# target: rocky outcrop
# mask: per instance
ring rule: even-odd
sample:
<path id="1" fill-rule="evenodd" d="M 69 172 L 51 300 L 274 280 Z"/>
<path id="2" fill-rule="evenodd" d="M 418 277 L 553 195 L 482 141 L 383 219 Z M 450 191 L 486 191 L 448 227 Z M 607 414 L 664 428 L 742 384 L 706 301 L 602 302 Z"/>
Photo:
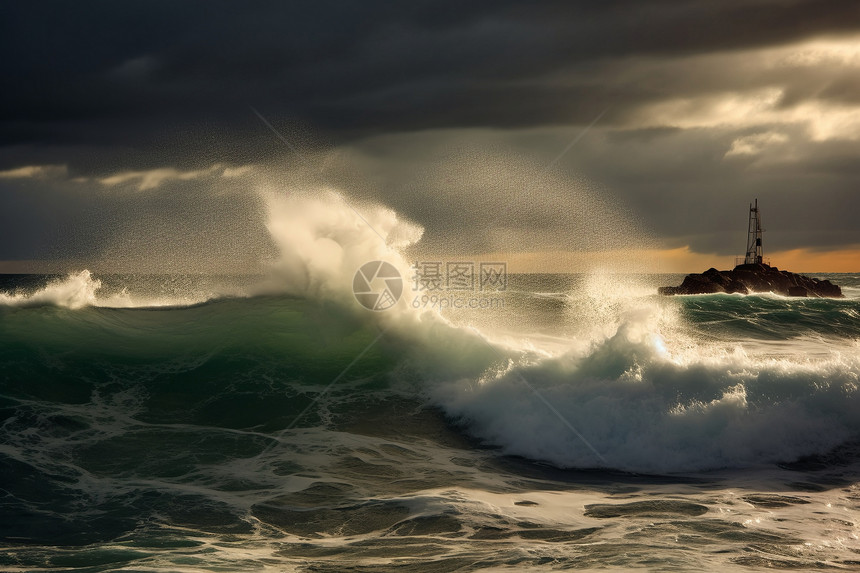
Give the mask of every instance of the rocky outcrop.
<path id="1" fill-rule="evenodd" d="M 703 273 L 687 275 L 680 286 L 674 287 L 659 287 L 659 293 L 665 295 L 688 294 L 733 293 L 773 292 L 780 295 L 796 297 L 822 297 L 839 298 L 843 296 L 840 287 L 827 280 L 821 280 L 785 271 L 763 264 L 747 264 L 736 266 L 732 271 L 719 271 L 713 267 Z"/>

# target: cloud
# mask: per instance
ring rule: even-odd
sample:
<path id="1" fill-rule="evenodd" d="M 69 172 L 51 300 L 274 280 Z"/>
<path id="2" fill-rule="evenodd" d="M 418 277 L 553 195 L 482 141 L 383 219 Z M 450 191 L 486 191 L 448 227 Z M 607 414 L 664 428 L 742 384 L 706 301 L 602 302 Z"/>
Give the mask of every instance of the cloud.
<path id="1" fill-rule="evenodd" d="M 640 128 L 673 127 L 684 129 L 720 128 L 727 127 L 739 129 L 777 125 L 783 126 L 796 124 L 803 126 L 812 141 L 839 139 L 852 141 L 860 139 L 860 105 L 839 105 L 818 101 L 807 101 L 786 108 L 780 105 L 784 92 L 781 88 L 764 88 L 744 93 L 711 94 L 694 98 L 678 98 L 644 106 L 638 112 L 638 119 L 630 126 Z"/>
<path id="2" fill-rule="evenodd" d="M 186 181 L 192 179 L 196 179 L 207 175 L 211 175 L 217 166 L 205 170 L 185 171 L 181 171 L 171 168 L 165 168 L 142 171 L 128 171 L 115 174 L 99 179 L 100 183 L 106 186 L 114 186 L 129 182 L 137 182 L 138 189 L 143 190 L 152 189 L 159 186 L 166 181 L 171 180 L 175 180 Z"/>
<path id="3" fill-rule="evenodd" d="M 71 264 L 111 272 L 259 272 L 272 247 L 264 223 L 264 209 L 260 198 L 242 185 L 236 185 L 236 179 L 219 176 L 223 168 L 217 166 L 198 173 L 183 172 L 170 167 L 143 173 L 123 173 L 105 177 L 116 185 L 132 185 L 137 193 L 118 193 L 97 180 L 74 177 L 30 178 L 0 182 L 0 226 L 4 231 L 4 240 L 0 242 L 0 261 L 7 261 L 7 268 L 16 268 L 12 261 L 44 261 L 43 269 L 58 269 Z"/>
<path id="4" fill-rule="evenodd" d="M 730 149 L 726 152 L 725 156 L 756 155 L 760 154 L 766 149 L 773 146 L 778 146 L 789 140 L 786 134 L 778 132 L 766 132 L 740 137 L 733 141 Z"/>
<path id="5" fill-rule="evenodd" d="M 372 1 L 359 3 L 268 4 L 251 6 L 214 2 L 105 4 L 94 14 L 60 2 L 48 9 L 25 3 L 0 5 L 0 21 L 9 22 L 0 46 L 17 57 L 0 60 L 0 71 L 10 87 L 0 93 L 0 178 L 0 212 L 29 212 L 31 226 L 60 224 L 36 210 L 73 196 L 104 217 L 125 217 L 108 191 L 118 188 L 136 189 L 141 218 L 171 220 L 187 206 L 172 205 L 162 194 L 174 190 L 205 201 L 210 190 L 241 186 L 264 173 L 279 185 L 332 184 L 353 195 L 390 206 L 426 227 L 427 249 L 479 250 L 608 249 L 600 242 L 660 242 L 663 247 L 729 255 L 743 249 L 744 207 L 759 196 L 771 231 L 767 239 L 773 248 L 827 248 L 856 243 L 860 163 L 856 146 L 860 124 L 860 3 L 848 1 L 783 0 L 644 2 L 621 0 L 602 2 L 415 2 L 396 4 Z M 608 109 L 597 125 L 548 172 L 531 182 L 596 116 Z M 305 166 L 250 110 L 253 106 L 312 163 Z M 20 224 L 19 256 L 41 241 Z M 82 224 L 112 226 L 100 221 L 73 219 Z"/>
<path id="6" fill-rule="evenodd" d="M 187 181 L 218 176 L 229 178 L 236 178 L 252 172 L 252 166 L 224 167 L 218 163 L 205 169 L 191 170 L 181 170 L 169 167 L 165 167 L 141 171 L 124 171 L 99 178 L 98 182 L 107 187 L 112 187 L 130 183 L 135 184 L 138 190 L 144 191 L 156 188 L 169 181 Z"/>
<path id="7" fill-rule="evenodd" d="M 172 125 L 197 126 L 183 144 L 203 144 L 198 133 L 218 134 L 221 126 L 254 125 L 249 104 L 271 115 L 334 132 L 340 141 L 386 131 L 455 127 L 511 127 L 589 121 L 608 101 L 618 107 L 607 121 L 623 118 L 625 107 L 684 92 L 684 76 L 667 72 L 674 62 L 714 54 L 737 54 L 793 45 L 809 38 L 855 32 L 860 9 L 854 1 L 834 0 L 825 10 L 814 0 L 752 0 L 745 2 L 643 2 L 621 1 L 570 3 L 557 0 L 523 4 L 509 1 L 461 3 L 418 0 L 402 6 L 372 1 L 353 6 L 333 1 L 301 6 L 270 4 L 244 8 L 221 2 L 186 2 L 180 10 L 162 3 L 127 2 L 120 7 L 105 3 L 95 17 L 61 2 L 48 10 L 26 4 L 3 6 L 3 20 L 11 23 L 1 42 L 18 56 L 0 61 L 0 72 L 15 87 L 0 94 L 1 143 L 28 141 L 157 145 L 154 132 L 167 117 Z M 855 65 L 855 53 L 839 39 L 822 39 L 795 55 L 773 52 L 773 69 L 804 68 L 807 76 L 822 68 L 844 68 Z M 67 122 L 87 122 L 70 131 Z M 646 70 L 657 70 L 649 82 Z M 248 136 L 233 130 L 231 138 Z M 729 78 L 710 78 L 712 84 Z"/>
<path id="8" fill-rule="evenodd" d="M 64 165 L 29 165 L 6 170 L 0 172 L 0 179 L 51 178 L 64 177 L 67 173 L 67 167 Z"/>
<path id="9" fill-rule="evenodd" d="M 224 168 L 222 176 L 228 178 L 234 178 L 239 177 L 250 174 L 254 170 L 254 166 L 248 165 L 244 165 L 233 168 L 229 167 Z"/>

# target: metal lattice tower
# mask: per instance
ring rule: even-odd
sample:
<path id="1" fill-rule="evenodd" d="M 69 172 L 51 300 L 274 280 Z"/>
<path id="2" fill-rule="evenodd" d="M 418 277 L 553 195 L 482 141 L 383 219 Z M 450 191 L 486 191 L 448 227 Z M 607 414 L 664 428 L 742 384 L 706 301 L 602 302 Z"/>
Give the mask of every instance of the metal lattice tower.
<path id="1" fill-rule="evenodd" d="M 761 219 L 756 199 L 754 205 L 750 203 L 750 209 L 747 246 L 744 264 L 763 264 L 762 234 Z"/>

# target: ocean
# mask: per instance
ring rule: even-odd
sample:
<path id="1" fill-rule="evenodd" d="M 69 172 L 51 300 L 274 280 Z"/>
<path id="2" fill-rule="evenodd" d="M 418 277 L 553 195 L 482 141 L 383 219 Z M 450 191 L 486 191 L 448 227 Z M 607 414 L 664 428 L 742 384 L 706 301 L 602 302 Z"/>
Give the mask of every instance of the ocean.
<path id="1" fill-rule="evenodd" d="M 347 276 L 280 291 L 269 276 L 125 275 L 77 272 L 66 275 L 3 275 L 0 287 L 0 571 L 511 571 L 589 569 L 715 570 L 860 568 L 860 275 L 818 274 L 842 286 L 846 299 L 791 299 L 769 294 L 659 297 L 655 287 L 680 283 L 681 275 L 511 275 L 491 293 L 477 292 L 496 301 L 456 308 L 450 294 L 423 292 L 406 276 L 399 302 L 388 310 L 366 310 L 353 297 L 355 264 L 346 261 Z"/>

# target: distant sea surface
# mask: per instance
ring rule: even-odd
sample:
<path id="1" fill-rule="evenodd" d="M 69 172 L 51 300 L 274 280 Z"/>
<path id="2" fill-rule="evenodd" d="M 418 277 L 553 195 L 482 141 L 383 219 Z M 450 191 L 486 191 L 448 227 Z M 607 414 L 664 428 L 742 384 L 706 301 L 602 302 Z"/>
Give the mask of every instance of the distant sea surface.
<path id="1" fill-rule="evenodd" d="M 367 311 L 353 300 L 349 282 L 331 286 L 344 296 L 290 296 L 255 277 L 94 275 L 86 271 L 65 276 L 1 275 L 0 293 L 0 571 L 518 571 L 592 568 L 674 570 L 859 570 L 860 555 L 860 274 L 816 274 L 844 287 L 845 299 L 787 298 L 771 294 L 659 297 L 656 286 L 679 284 L 683 276 L 512 275 L 487 307 L 453 308 L 411 291 L 408 282 L 399 304 L 382 312 Z"/>

